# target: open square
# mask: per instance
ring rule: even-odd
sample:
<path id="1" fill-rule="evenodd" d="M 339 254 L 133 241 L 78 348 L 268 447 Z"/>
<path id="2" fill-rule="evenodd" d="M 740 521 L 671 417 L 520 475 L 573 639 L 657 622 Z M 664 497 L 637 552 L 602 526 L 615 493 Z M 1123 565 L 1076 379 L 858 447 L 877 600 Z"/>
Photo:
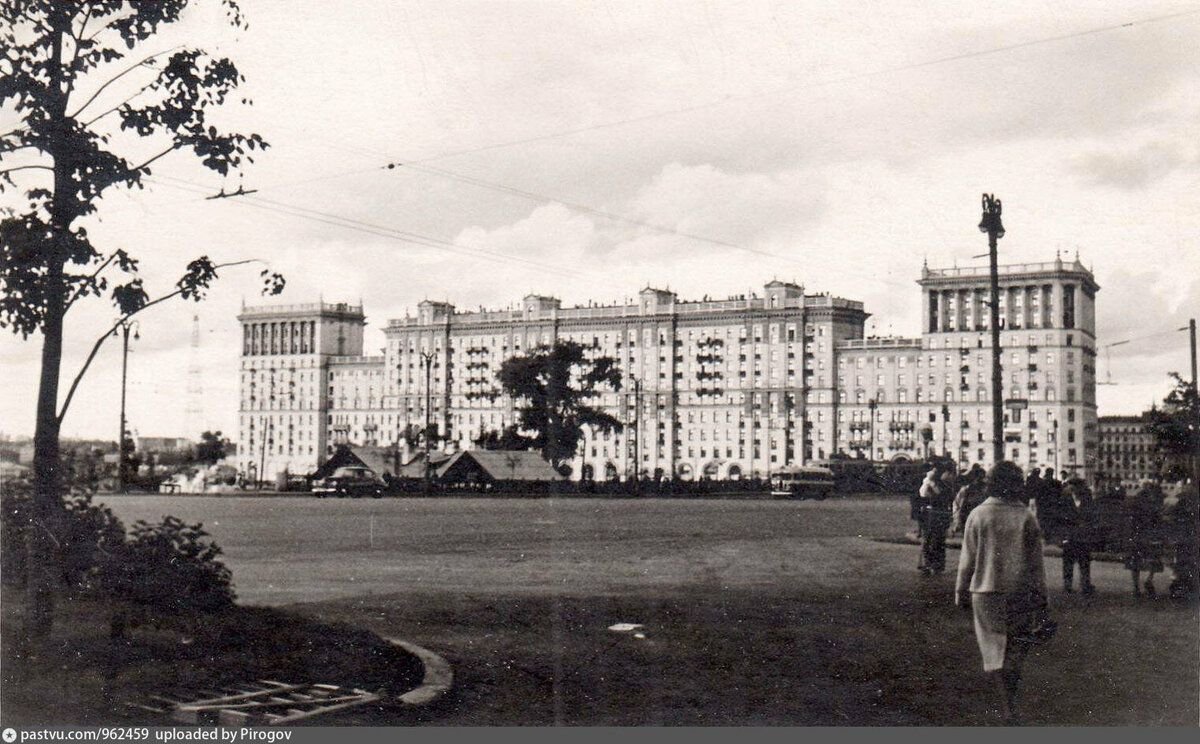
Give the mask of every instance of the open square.
<path id="1" fill-rule="evenodd" d="M 471 725 L 556 724 L 973 725 L 995 723 L 994 693 L 983 677 L 968 614 L 952 607 L 952 577 L 922 578 L 916 571 L 917 547 L 873 539 L 899 536 L 908 528 L 907 505 L 898 499 L 852 498 L 818 502 L 747 500 L 451 499 L 318 500 L 311 498 L 203 498 L 119 497 L 107 501 L 125 521 L 171 513 L 204 522 L 227 553 L 241 602 L 296 608 L 324 620 L 342 620 L 439 651 L 455 666 L 456 690 L 427 717 L 430 723 Z M 1061 594 L 1058 558 L 1046 558 L 1052 607 L 1062 627 L 1057 638 L 1030 657 L 1023 694 L 1027 723 L 1054 725 L 1193 725 L 1198 719 L 1200 631 L 1196 608 L 1132 598 L 1126 573 L 1117 563 L 1094 564 L 1095 598 Z M 639 623 L 642 636 L 608 629 L 616 623 Z"/>

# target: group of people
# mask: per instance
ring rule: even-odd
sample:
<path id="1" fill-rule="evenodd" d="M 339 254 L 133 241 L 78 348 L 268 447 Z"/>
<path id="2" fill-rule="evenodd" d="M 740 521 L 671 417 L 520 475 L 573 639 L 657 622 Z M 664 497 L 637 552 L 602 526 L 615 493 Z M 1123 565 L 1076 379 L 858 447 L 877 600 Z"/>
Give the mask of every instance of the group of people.
<path id="1" fill-rule="evenodd" d="M 1135 489 L 1127 490 L 1119 486 L 1104 487 L 1097 498 L 1083 479 L 1064 471 L 1058 479 L 1050 467 L 1041 472 L 1035 469 L 1023 478 L 1018 497 L 1036 519 L 1045 544 L 1061 547 L 1063 588 L 1066 593 L 1075 592 L 1075 575 L 1078 568 L 1079 589 L 1085 596 L 1096 593 L 1091 578 L 1092 552 L 1103 550 L 1123 554 L 1125 568 L 1130 571 L 1134 596 L 1156 596 L 1155 575 L 1164 571 L 1164 561 L 1170 556 L 1175 576 L 1169 589 L 1173 597 L 1191 596 L 1197 589 L 1197 568 L 1195 564 L 1197 509 L 1193 491 L 1185 490 L 1182 498 L 1170 509 L 1165 509 L 1165 494 L 1159 485 L 1150 481 Z M 927 577 L 945 572 L 947 535 L 962 535 L 970 513 L 988 497 L 988 475 L 978 463 L 960 475 L 951 462 L 933 463 L 910 503 L 921 546 L 918 570 Z"/>
<path id="2" fill-rule="evenodd" d="M 1171 551 L 1175 576 L 1170 589 L 1173 596 L 1194 597 L 1197 591 L 1197 495 L 1194 487 L 1183 492 L 1177 504 L 1165 513 L 1163 492 L 1156 484 L 1147 484 L 1130 495 L 1118 489 L 1105 489 L 1095 501 L 1085 482 L 1067 474 L 1059 481 L 1051 470 L 1026 476 L 1016 464 L 1001 461 L 987 474 L 977 465 L 960 477 L 949 465 L 932 466 L 911 504 L 922 540 L 919 568 L 926 576 L 945 571 L 946 533 L 961 532 L 962 542 L 955 591 L 955 604 L 971 611 L 984 670 L 996 680 L 1003 715 L 1009 722 L 1016 722 L 1016 700 L 1023 662 L 1031 646 L 1050 639 L 1058 628 L 1050 617 L 1043 561 L 1044 544 L 1056 542 L 1062 546 L 1064 591 L 1074 591 L 1074 570 L 1078 566 L 1083 594 L 1095 593 L 1090 574 L 1091 553 L 1095 549 L 1121 544 L 1137 596 L 1154 594 L 1153 574 L 1163 570 L 1164 556 Z"/>

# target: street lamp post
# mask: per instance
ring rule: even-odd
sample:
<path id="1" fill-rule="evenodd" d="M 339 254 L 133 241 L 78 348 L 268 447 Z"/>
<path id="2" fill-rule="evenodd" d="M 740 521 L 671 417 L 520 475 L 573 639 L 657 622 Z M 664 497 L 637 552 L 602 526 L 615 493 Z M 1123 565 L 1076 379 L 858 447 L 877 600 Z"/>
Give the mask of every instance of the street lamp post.
<path id="1" fill-rule="evenodd" d="M 868 405 L 870 420 L 870 442 L 869 459 L 874 461 L 875 455 L 875 419 L 878 402 L 873 398 L 868 401 Z"/>
<path id="2" fill-rule="evenodd" d="M 431 410 L 431 373 L 434 356 L 433 352 L 422 351 L 421 355 L 425 369 L 425 381 L 424 452 L 425 457 L 424 478 L 424 488 L 426 493 L 430 492 L 432 475 L 430 446 Z"/>
<path id="3" fill-rule="evenodd" d="M 126 485 L 126 470 L 127 464 L 126 449 L 126 432 L 127 426 L 126 409 L 127 365 L 129 350 L 129 338 L 132 330 L 135 341 L 140 339 L 138 323 L 135 319 L 134 321 L 121 321 L 119 325 L 122 333 L 123 343 L 120 413 L 118 448 L 117 491 L 123 492 Z M 117 330 L 113 329 L 114 336 Z"/>
<path id="4" fill-rule="evenodd" d="M 994 465 L 1003 460 L 1003 396 L 1001 366 L 998 267 L 998 254 L 997 241 L 1006 234 L 1001 220 L 1002 202 L 990 194 L 982 194 L 982 218 L 978 228 L 988 235 L 989 243 L 991 339 L 992 349 L 992 409 L 993 453 Z"/>

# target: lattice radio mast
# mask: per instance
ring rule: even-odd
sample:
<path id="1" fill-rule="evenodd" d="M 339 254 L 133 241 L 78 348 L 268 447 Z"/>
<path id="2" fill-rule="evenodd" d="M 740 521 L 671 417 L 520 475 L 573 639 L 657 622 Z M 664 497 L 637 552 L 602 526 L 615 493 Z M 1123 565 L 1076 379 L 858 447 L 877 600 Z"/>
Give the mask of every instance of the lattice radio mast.
<path id="1" fill-rule="evenodd" d="M 204 423 L 202 419 L 203 413 L 203 397 L 202 374 L 200 351 L 200 327 L 198 315 L 194 315 L 190 345 L 189 364 L 187 374 L 186 403 L 184 415 L 184 436 L 191 440 L 198 440 Z"/>

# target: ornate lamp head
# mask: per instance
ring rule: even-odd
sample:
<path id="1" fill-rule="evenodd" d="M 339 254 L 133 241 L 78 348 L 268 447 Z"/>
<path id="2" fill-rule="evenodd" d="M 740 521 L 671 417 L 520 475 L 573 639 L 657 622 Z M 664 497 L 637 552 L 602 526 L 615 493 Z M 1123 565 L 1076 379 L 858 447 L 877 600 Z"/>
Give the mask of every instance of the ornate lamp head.
<path id="1" fill-rule="evenodd" d="M 982 233 L 994 233 L 998 239 L 1004 237 L 1005 231 L 1001 219 L 1002 201 L 989 194 L 982 194 L 982 218 L 978 227 Z"/>

